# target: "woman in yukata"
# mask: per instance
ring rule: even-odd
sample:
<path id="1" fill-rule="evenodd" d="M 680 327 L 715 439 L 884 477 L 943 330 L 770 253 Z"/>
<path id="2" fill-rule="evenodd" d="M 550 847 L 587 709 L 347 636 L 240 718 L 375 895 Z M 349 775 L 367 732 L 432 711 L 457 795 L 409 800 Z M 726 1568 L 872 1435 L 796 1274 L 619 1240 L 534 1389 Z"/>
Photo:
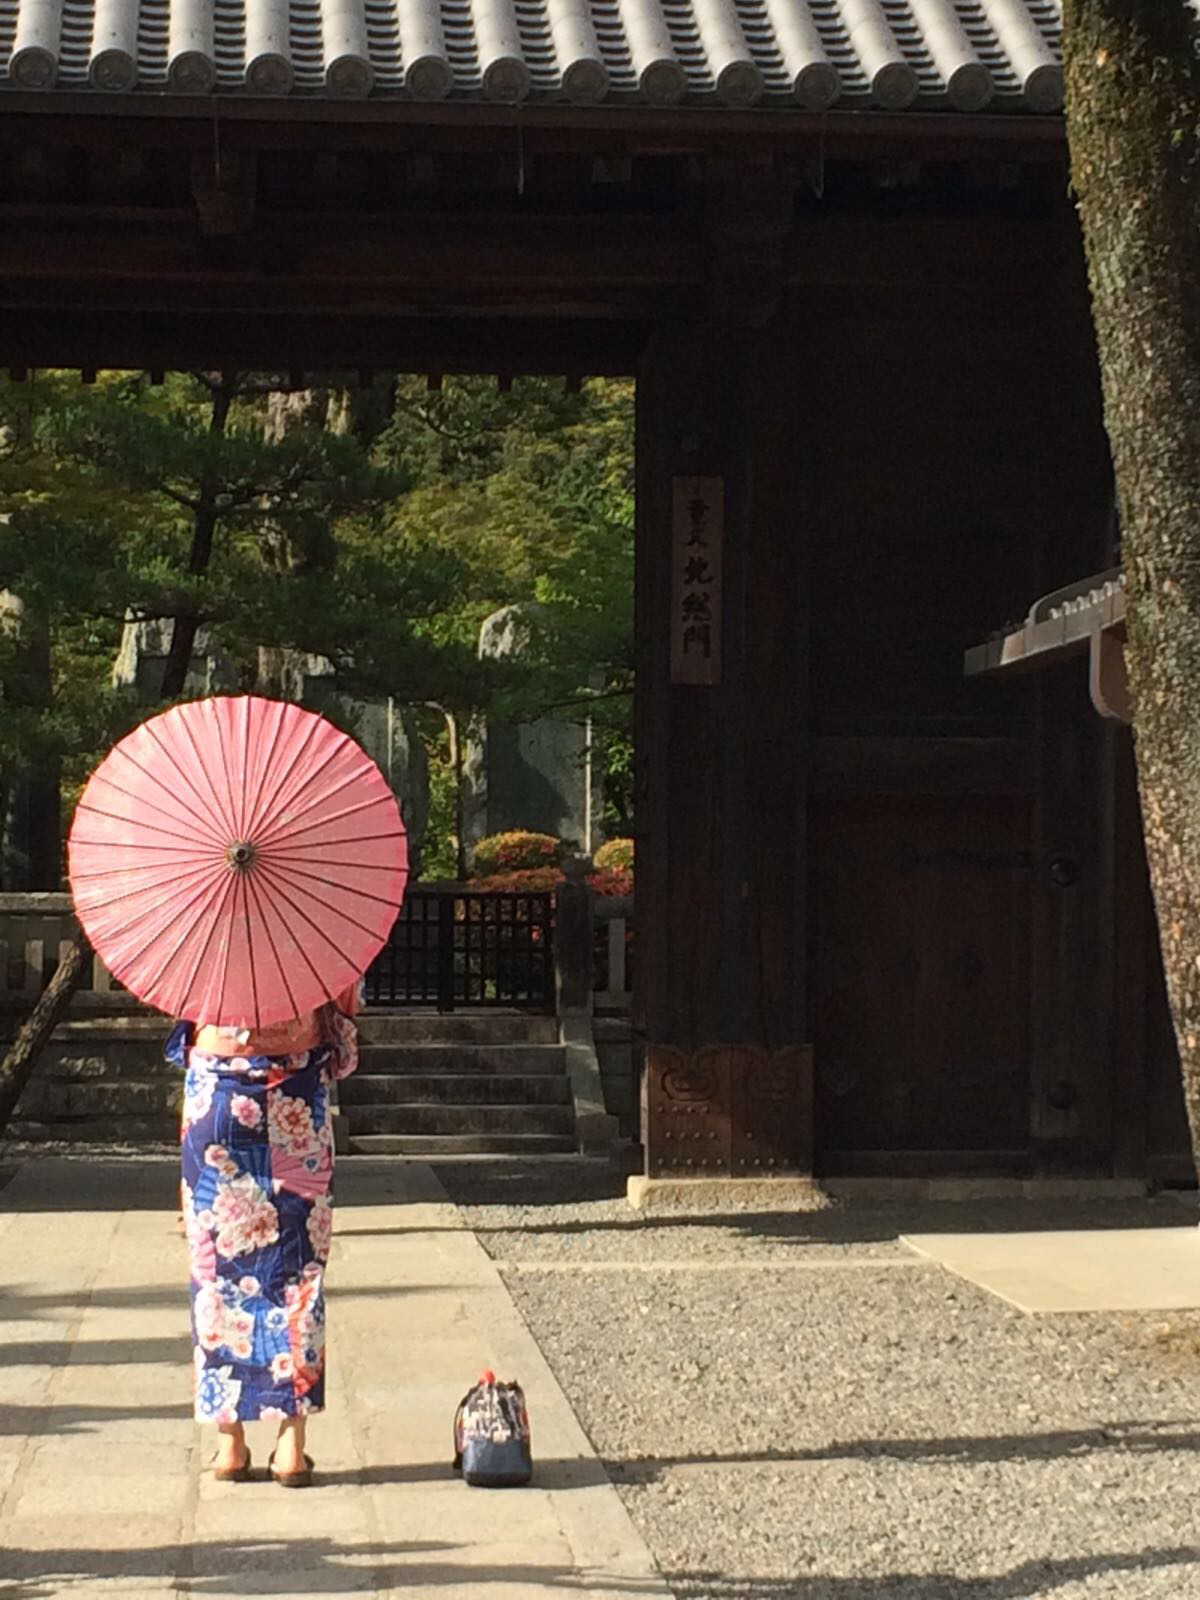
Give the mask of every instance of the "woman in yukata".
<path id="1" fill-rule="evenodd" d="M 330 1247 L 333 1146 L 329 1104 L 331 1082 L 355 1070 L 357 984 L 317 1012 L 255 1031 L 179 1023 L 166 1044 L 166 1058 L 186 1071 L 182 1126 L 182 1208 L 190 1262 L 196 1417 L 220 1429 L 214 1476 L 225 1481 L 246 1481 L 252 1461 L 243 1426 L 258 1419 L 277 1421 L 278 1435 L 269 1466 L 275 1481 L 289 1488 L 311 1484 L 313 1464 L 304 1449 L 307 1417 L 323 1409 L 325 1369 L 324 1270 Z"/>

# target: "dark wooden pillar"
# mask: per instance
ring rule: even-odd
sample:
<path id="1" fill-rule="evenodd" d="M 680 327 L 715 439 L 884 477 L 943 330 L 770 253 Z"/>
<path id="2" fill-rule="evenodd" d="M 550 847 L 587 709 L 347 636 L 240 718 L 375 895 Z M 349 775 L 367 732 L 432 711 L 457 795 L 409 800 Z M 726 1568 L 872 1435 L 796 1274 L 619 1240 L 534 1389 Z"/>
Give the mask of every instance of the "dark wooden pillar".
<path id="1" fill-rule="evenodd" d="M 808 770 L 804 449 L 795 420 L 799 381 L 789 328 L 778 308 L 751 294 L 740 318 L 727 279 L 717 279 L 716 312 L 708 321 L 666 328 L 653 338 L 638 374 L 637 754 L 638 914 L 635 1017 L 646 1046 L 642 1125 L 648 1176 L 753 1176 L 809 1173 L 812 1159 L 811 1060 L 806 1044 L 805 825 Z M 705 593 L 719 609 L 719 661 L 695 662 L 696 634 L 684 649 L 680 610 L 702 617 Z M 719 526 L 720 585 L 687 580 L 715 574 L 716 563 L 687 569 L 679 552 L 695 534 L 710 540 Z"/>

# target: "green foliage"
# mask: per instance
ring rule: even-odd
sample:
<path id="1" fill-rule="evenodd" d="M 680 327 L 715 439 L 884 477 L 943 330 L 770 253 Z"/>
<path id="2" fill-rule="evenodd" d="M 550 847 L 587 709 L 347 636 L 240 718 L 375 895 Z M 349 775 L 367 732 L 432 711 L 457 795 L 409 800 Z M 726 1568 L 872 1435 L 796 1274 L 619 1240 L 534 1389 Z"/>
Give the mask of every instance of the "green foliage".
<path id="1" fill-rule="evenodd" d="M 488 379 L 456 379 L 431 396 L 415 379 L 397 385 L 393 422 L 379 440 L 380 459 L 413 478 L 414 488 L 394 506 L 389 526 L 417 546 L 461 561 L 461 608 L 436 624 L 439 641 L 455 640 L 473 656 L 482 620 L 505 604 L 528 605 L 529 645 L 519 659 L 480 664 L 444 702 L 464 720 L 486 706 L 490 715 L 515 721 L 551 715 L 591 720 L 593 746 L 605 774 L 605 825 L 624 834 L 632 830 L 633 386 L 603 379 L 587 383 L 579 394 L 567 394 L 559 381 L 521 379 L 506 396 Z M 431 765 L 448 760 L 440 728 L 430 749 Z"/>
<path id="2" fill-rule="evenodd" d="M 176 374 L 154 387 L 140 375 L 101 373 L 95 385 L 81 386 L 75 373 L 44 373 L 21 385 L 0 380 L 0 586 L 22 602 L 0 621 L 0 792 L 14 772 L 60 771 L 70 800 L 103 750 L 158 701 L 112 685 L 112 669 L 127 618 L 205 632 L 232 663 L 238 687 L 278 693 L 271 660 L 292 651 L 327 659 L 339 694 L 437 704 L 464 726 L 478 713 L 519 720 L 548 713 L 592 719 L 594 744 L 609 766 L 608 825 L 630 828 L 626 767 L 632 662 L 632 386 L 601 380 L 568 394 L 561 382 L 529 379 L 502 395 L 492 380 L 454 380 L 433 396 L 414 380 L 397 380 L 378 428 L 357 415 L 359 397 L 336 391 L 280 396 L 273 375 Z M 424 866 L 426 873 L 453 873 L 454 794 L 442 715 L 429 723 L 433 810 Z M 517 660 L 478 660 L 478 628 L 488 613 L 513 602 L 532 606 L 529 650 Z M 184 681 L 166 671 L 162 685 L 178 698 Z"/>
<path id="3" fill-rule="evenodd" d="M 597 761 L 605 775 L 602 815 L 604 829 L 612 836 L 628 836 L 634 831 L 634 747 L 631 723 L 631 690 L 606 701 L 598 702 L 593 709 L 593 743 Z"/>
<path id="4" fill-rule="evenodd" d="M 392 509 L 391 527 L 418 547 L 459 559 L 461 605 L 454 622 L 463 643 L 474 651 L 483 618 L 504 605 L 533 603 L 530 648 L 521 662 L 494 665 L 490 682 L 492 709 L 511 717 L 533 717 L 550 712 L 585 715 L 600 696 L 626 697 L 632 681 L 633 475 L 632 385 L 605 380 L 587 383 L 579 394 L 567 394 L 560 382 L 522 379 L 504 396 L 489 379 L 457 379 L 432 396 L 411 379 L 399 382 L 392 425 L 379 439 L 379 459 L 412 479 L 413 487 Z"/>
<path id="5" fill-rule="evenodd" d="M 562 859 L 565 847 L 562 841 L 550 835 L 522 830 L 514 830 L 485 837 L 477 842 L 473 852 L 474 872 L 479 877 L 530 869 L 556 867 Z"/>
<path id="6" fill-rule="evenodd" d="M 455 836 L 455 786 L 453 769 L 444 756 L 445 742 L 430 737 L 426 742 L 431 750 L 429 767 L 430 785 L 429 810 L 421 862 L 421 877 L 426 880 L 453 880 L 457 875 Z"/>

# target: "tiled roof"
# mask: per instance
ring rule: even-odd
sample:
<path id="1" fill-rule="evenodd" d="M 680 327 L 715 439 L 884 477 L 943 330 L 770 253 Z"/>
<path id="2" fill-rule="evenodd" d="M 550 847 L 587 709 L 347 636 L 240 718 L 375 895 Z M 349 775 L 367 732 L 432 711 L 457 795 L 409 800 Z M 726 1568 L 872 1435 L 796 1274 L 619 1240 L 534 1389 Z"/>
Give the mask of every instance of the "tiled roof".
<path id="1" fill-rule="evenodd" d="M 360 98 L 365 96 L 522 102 L 766 105 L 819 111 L 834 105 L 849 109 L 1055 112 L 1062 106 L 1061 0 L 0 0 L 0 92 L 87 89 L 116 93 Z"/>

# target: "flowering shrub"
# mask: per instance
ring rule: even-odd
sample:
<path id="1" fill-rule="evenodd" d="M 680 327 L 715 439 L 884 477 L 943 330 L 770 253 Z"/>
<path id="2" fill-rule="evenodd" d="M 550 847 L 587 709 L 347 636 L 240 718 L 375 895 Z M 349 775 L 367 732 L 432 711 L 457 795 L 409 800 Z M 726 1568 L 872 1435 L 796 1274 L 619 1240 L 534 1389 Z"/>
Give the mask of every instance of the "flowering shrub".
<path id="1" fill-rule="evenodd" d="M 552 865 L 494 873 L 484 877 L 473 879 L 470 886 L 472 890 L 487 892 L 520 893 L 541 893 L 553 891 L 564 881 L 564 875 L 556 865 Z"/>
<path id="2" fill-rule="evenodd" d="M 596 895 L 619 897 L 630 896 L 634 893 L 634 879 L 632 868 L 626 869 L 613 867 L 606 870 L 598 870 L 589 876 L 588 881 Z"/>
<path id="3" fill-rule="evenodd" d="M 521 830 L 512 831 L 489 836 L 479 841 L 474 850 L 474 871 L 478 878 L 489 878 L 501 874 L 543 868 L 556 868 L 561 859 L 564 847 L 562 841 L 550 835 Z"/>
<path id="4" fill-rule="evenodd" d="M 631 838 L 614 838 L 601 845 L 594 855 L 594 863 L 598 872 L 621 872 L 629 874 L 631 881 L 634 867 L 635 841 Z"/>
<path id="5" fill-rule="evenodd" d="M 496 874 L 472 880 L 471 888 L 478 891 L 504 893 L 538 893 L 553 892 L 565 881 L 563 872 L 557 867 L 541 867 Z M 607 896 L 628 896 L 633 894 L 633 875 L 630 871 L 610 870 L 593 872 L 586 880 L 596 894 Z"/>

